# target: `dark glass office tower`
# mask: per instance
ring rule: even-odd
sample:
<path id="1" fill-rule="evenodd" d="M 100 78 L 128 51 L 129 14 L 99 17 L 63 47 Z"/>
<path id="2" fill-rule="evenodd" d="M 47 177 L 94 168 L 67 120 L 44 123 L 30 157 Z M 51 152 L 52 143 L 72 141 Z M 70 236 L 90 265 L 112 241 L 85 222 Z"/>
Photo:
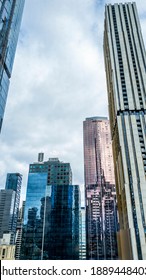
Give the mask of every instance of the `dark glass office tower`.
<path id="1" fill-rule="evenodd" d="M 48 219 L 50 217 L 50 234 L 49 232 L 45 235 L 44 244 L 44 258 L 48 259 L 61 260 L 79 260 L 79 205 L 80 207 L 79 200 L 80 202 L 79 186 L 75 185 L 59 185 L 57 186 L 51 186 L 51 213 L 48 213 Z"/>
<path id="2" fill-rule="evenodd" d="M 28 179 L 27 191 L 25 209 L 22 241 L 21 250 L 21 259 L 31 259 L 35 260 L 42 259 L 79 259 L 79 205 L 80 199 L 79 190 L 79 186 L 72 186 L 72 173 L 70 164 L 61 162 L 56 158 L 52 158 L 47 161 L 43 161 L 43 156 L 39 155 L 38 162 L 30 165 Z"/>
<path id="3" fill-rule="evenodd" d="M 22 15 L 25 0 L 1 0 L 0 3 L 0 130 L 1 132 L 2 123 L 4 115 L 5 108 L 7 97 L 9 85 L 9 83 L 11 76 L 13 64 L 16 48 L 19 32 Z"/>
<path id="4" fill-rule="evenodd" d="M 109 110 L 115 170 L 116 188 L 118 204 L 120 228 L 118 236 L 118 243 L 119 255 L 121 259 L 141 259 L 146 260 L 146 54 L 144 45 L 137 11 L 135 3 L 119 3 L 121 4 L 106 5 L 105 10 L 104 52 L 105 60 L 107 83 L 109 106 Z"/>

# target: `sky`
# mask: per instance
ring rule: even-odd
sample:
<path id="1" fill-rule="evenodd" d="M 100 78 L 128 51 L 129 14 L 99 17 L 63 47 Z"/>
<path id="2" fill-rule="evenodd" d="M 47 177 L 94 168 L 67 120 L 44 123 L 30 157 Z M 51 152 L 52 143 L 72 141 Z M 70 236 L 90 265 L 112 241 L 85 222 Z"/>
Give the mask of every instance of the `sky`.
<path id="1" fill-rule="evenodd" d="M 73 184 L 78 184 L 83 187 L 84 181 L 83 148 L 83 122 L 86 117 L 99 116 L 108 116 L 108 107 L 106 82 L 103 51 L 104 14 L 105 4 L 112 3 L 118 3 L 122 1 L 82 0 L 25 0 L 25 5 L 11 80 L 3 124 L 2 131 L 0 137 L 0 188 L 5 188 L 6 173 L 20 172 L 23 176 L 21 199 L 25 199 L 29 164 L 37 161 L 38 153 L 44 152 L 46 161 L 51 157 L 58 157 L 62 162 L 70 162 L 73 174 Z M 146 45 L 146 6 L 145 1 L 137 0 L 136 2 L 142 30 L 143 37 Z"/>

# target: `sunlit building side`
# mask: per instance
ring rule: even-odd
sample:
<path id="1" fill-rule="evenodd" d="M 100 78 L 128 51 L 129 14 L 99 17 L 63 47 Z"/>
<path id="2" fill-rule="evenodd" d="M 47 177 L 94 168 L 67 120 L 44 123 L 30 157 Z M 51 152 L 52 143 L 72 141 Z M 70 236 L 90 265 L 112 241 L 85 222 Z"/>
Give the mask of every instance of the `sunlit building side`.
<path id="1" fill-rule="evenodd" d="M 87 253 L 87 259 L 95 260 L 102 259 L 118 259 L 117 250 L 117 243 L 116 236 L 118 228 L 117 210 L 116 199 L 115 184 L 113 162 L 111 139 L 109 123 L 108 119 L 105 117 L 92 117 L 86 119 L 83 124 L 84 144 L 84 163 L 85 185 L 86 216 L 86 231 Z"/>

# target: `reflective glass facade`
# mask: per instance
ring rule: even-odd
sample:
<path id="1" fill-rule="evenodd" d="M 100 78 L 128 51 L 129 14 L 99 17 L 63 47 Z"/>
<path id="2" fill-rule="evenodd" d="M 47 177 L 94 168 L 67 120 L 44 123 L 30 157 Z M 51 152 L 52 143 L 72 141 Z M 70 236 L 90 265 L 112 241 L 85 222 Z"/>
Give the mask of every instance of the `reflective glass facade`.
<path id="1" fill-rule="evenodd" d="M 118 234 L 118 246 L 120 259 L 142 259 L 146 260 L 146 129 L 146 54 L 144 45 L 137 11 L 135 2 L 122 4 L 106 5 L 105 10 L 105 21 L 104 46 L 106 73 L 109 105 L 109 110 L 111 129 L 113 149 L 115 171 L 116 187 L 119 215 L 120 230 Z"/>
<path id="2" fill-rule="evenodd" d="M 14 244 L 15 240 L 15 236 L 16 228 L 14 222 L 13 224 L 13 220 L 15 209 L 15 202 L 16 192 L 12 190 L 0 190 L 0 238 L 2 238 L 4 233 L 11 233 L 11 244 Z"/>
<path id="3" fill-rule="evenodd" d="M 13 64 L 16 48 L 21 21 L 23 9 L 25 0 L 0 0 L 0 131 L 1 129 L 4 113 L 6 102 L 11 75 Z"/>
<path id="4" fill-rule="evenodd" d="M 86 211 L 86 231 L 87 253 L 87 259 L 93 260 L 102 259 L 118 259 L 117 246 L 117 240 L 116 236 L 118 228 L 117 209 L 113 163 L 112 149 L 109 122 L 106 117 L 92 117 L 90 118 L 86 118 L 83 125 L 84 139 L 84 155 L 85 189 Z"/>
<path id="5" fill-rule="evenodd" d="M 31 259 L 35 260 L 42 259 L 79 259 L 79 211 L 80 201 L 79 186 L 74 186 L 70 184 L 61 184 L 61 182 L 71 182 L 72 178 L 72 174 L 70 164 L 61 162 L 57 159 L 49 159 L 48 161 L 35 163 L 30 165 L 28 180 L 25 208 L 23 230 L 21 249 L 21 259 Z M 51 181 L 53 185 L 49 185 Z"/>
<path id="6" fill-rule="evenodd" d="M 15 201 L 14 205 L 13 220 L 13 228 L 15 228 L 15 233 L 16 235 L 16 230 L 18 217 L 19 209 L 20 200 L 20 196 L 22 181 L 22 175 L 18 173 L 8 173 L 7 176 L 5 189 L 7 190 L 10 189 L 15 191 Z"/>
<path id="7" fill-rule="evenodd" d="M 45 238 L 45 244 L 47 245 L 44 251 L 48 254 L 49 259 L 60 260 L 79 260 L 79 211 L 80 201 L 79 186 L 75 185 L 70 185 L 68 186 L 64 185 L 62 186 L 52 186 L 51 201 L 51 211 L 50 216 L 51 214 L 50 227 L 50 237 L 48 232 Z"/>

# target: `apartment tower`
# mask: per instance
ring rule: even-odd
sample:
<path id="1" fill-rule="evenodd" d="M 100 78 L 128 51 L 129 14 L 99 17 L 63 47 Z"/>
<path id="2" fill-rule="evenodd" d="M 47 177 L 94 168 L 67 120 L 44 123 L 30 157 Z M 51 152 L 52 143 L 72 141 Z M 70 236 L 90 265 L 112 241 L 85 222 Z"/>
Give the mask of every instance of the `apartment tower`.
<path id="1" fill-rule="evenodd" d="M 109 108 L 110 121 L 114 159 L 116 187 L 118 205 L 120 229 L 118 236 L 118 247 L 120 259 L 146 259 L 146 55 L 137 11 L 135 2 L 122 4 L 106 5 L 105 10 L 104 50 L 107 84 Z"/>
<path id="2" fill-rule="evenodd" d="M 117 245 L 116 234 L 118 226 L 117 217 L 117 207 L 116 202 L 115 183 L 113 165 L 113 161 L 111 139 L 109 124 L 108 118 L 104 117 L 92 117 L 86 119 L 83 124 L 84 144 L 84 163 L 85 185 L 86 216 L 86 229 L 87 255 L 87 259 L 93 260 L 104 259 L 117 259 Z"/>

